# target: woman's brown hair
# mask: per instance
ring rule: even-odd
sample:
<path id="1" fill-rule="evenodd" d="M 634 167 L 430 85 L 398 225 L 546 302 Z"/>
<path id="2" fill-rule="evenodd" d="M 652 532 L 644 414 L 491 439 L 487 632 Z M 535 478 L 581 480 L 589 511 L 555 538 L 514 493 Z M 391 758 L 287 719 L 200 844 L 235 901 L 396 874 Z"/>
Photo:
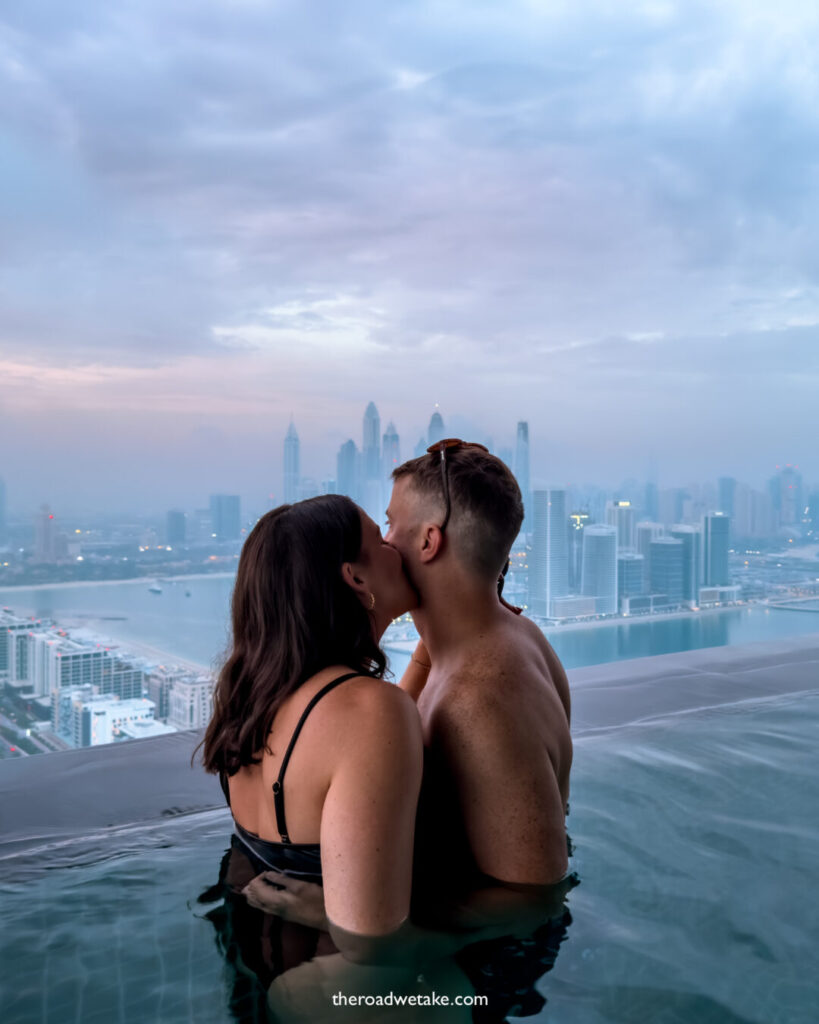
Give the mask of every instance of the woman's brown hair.
<path id="1" fill-rule="evenodd" d="M 265 514 L 250 532 L 241 552 L 231 604 L 232 648 L 219 675 L 214 692 L 213 713 L 204 738 L 203 765 L 207 771 L 233 774 L 244 766 L 259 762 L 275 715 L 282 702 L 305 681 L 325 667 L 336 664 L 381 678 L 387 662 L 374 637 L 369 614 L 342 577 L 342 564 L 360 559 L 362 540 L 361 511 L 351 499 L 340 495 L 325 495 L 290 505 L 283 505 Z"/>

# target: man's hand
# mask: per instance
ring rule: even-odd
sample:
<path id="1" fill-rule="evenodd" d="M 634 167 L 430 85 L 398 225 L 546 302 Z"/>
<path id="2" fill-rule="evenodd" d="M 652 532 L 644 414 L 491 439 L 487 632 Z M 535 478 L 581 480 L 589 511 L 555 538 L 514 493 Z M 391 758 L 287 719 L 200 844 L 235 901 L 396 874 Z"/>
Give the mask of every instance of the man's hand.
<path id="1" fill-rule="evenodd" d="M 242 891 L 250 905 L 266 913 L 278 916 L 283 919 L 321 930 L 328 930 L 328 925 L 324 903 L 324 895 L 322 887 L 314 883 L 291 878 L 281 872 L 270 870 L 255 877 Z"/>

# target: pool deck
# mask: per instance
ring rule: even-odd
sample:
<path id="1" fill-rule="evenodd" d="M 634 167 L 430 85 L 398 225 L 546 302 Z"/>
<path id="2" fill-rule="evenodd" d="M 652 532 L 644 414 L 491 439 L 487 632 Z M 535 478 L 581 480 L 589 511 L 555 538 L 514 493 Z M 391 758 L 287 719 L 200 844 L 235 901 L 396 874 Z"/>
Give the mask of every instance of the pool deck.
<path id="1" fill-rule="evenodd" d="M 124 743 L 0 761 L 0 859 L 109 830 L 225 807 L 218 780 L 189 761 L 202 732 L 183 732 Z M 740 646 L 719 647 L 587 667 L 569 672 L 573 704 L 572 731 L 576 741 L 633 723 L 751 699 L 756 700 L 819 689 L 819 632 L 808 636 Z"/>

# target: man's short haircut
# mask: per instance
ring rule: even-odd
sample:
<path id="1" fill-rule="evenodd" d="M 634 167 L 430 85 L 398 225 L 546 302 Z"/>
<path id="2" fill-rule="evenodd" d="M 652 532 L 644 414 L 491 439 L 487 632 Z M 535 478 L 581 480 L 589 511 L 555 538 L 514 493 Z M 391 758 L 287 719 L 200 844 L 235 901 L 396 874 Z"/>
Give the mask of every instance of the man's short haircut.
<path id="1" fill-rule="evenodd" d="M 514 475 L 502 460 L 478 448 L 462 447 L 448 449 L 446 453 L 451 511 L 445 534 L 452 535 L 455 547 L 463 562 L 476 574 L 494 580 L 504 567 L 512 545 L 520 530 L 524 516 L 521 492 Z M 393 471 L 392 480 L 410 479 L 416 491 L 439 506 L 443 518 L 445 503 L 439 451 L 407 461 Z"/>

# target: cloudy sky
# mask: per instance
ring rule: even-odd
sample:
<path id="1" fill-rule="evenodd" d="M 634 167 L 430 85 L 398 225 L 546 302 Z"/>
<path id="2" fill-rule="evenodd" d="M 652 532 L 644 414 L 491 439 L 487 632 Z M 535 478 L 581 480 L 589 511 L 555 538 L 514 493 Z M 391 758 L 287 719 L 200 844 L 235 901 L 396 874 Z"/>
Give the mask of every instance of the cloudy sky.
<path id="1" fill-rule="evenodd" d="M 281 489 L 282 439 L 292 411 L 302 442 L 304 472 L 319 478 L 333 473 L 337 446 L 350 435 L 360 443 L 362 413 L 370 398 L 398 426 L 408 456 L 437 402 L 452 427 L 511 444 L 517 419 L 530 421 L 534 476 L 554 482 L 643 476 L 653 455 L 663 485 L 728 473 L 759 484 L 779 462 L 797 462 L 817 480 L 816 413 L 819 397 L 819 10 L 801 2 L 496 2 L 155 0 L 69 4 L 55 0 L 7 0 L 0 25 L 0 465 L 13 511 L 47 500 L 64 507 L 156 508 L 203 503 L 210 491 L 239 491 L 250 500 Z"/>

